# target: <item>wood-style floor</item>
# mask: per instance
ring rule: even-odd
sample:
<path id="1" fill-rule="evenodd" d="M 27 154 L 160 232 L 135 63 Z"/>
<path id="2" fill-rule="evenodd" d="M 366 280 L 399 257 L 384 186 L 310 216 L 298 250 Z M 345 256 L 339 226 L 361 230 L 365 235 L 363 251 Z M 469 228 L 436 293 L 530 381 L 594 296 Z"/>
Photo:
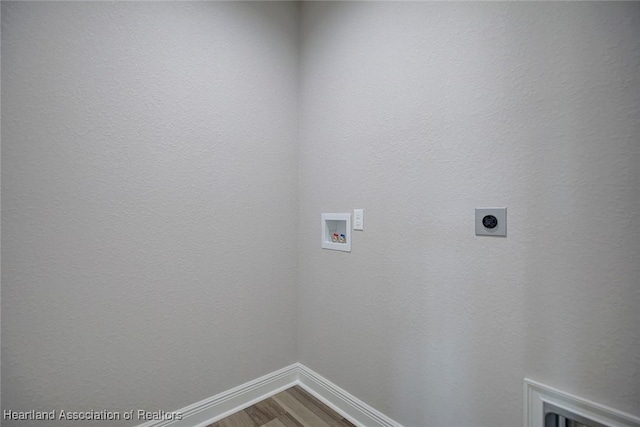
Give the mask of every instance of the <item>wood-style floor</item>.
<path id="1" fill-rule="evenodd" d="M 286 390 L 208 426 L 209 427 L 356 427 L 298 385 Z"/>

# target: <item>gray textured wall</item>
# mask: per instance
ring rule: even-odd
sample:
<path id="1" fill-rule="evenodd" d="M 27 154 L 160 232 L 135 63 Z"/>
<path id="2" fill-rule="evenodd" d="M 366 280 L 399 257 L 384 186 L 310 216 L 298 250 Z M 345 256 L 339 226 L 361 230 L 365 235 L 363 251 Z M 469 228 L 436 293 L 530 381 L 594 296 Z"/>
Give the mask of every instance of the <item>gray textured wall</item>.
<path id="1" fill-rule="evenodd" d="M 580 4 L 304 3 L 300 22 L 295 5 L 279 3 L 2 3 L 2 406 L 11 409 L 178 409 L 298 360 L 406 426 L 504 426 L 522 423 L 522 378 L 526 376 L 640 416 L 640 312 L 640 285 L 640 11 L 637 3 Z M 318 225 L 321 212 L 345 212 L 365 208 L 365 232 L 354 232 L 352 254 L 320 250 Z M 473 207 L 508 205 L 509 236 L 505 239 L 474 237 Z"/>
<path id="2" fill-rule="evenodd" d="M 2 403 L 4 409 L 77 410 L 177 409 L 280 368 L 296 361 L 297 141 L 297 6 L 290 4 L 152 2 L 136 3 L 58 2 L 2 3 Z M 22 421 L 4 425 L 30 425 Z"/>
<path id="3" fill-rule="evenodd" d="M 300 190 L 300 361 L 406 426 L 514 426 L 522 424 L 523 380 L 525 376 L 638 415 L 640 408 L 640 45 L 640 3 L 317 3 L 304 3 L 302 20 Z M 365 232 L 353 232 L 351 255 L 320 249 L 318 226 L 321 212 L 349 212 L 354 208 L 365 208 Z M 473 208 L 482 206 L 508 206 L 508 238 L 475 237 Z"/>

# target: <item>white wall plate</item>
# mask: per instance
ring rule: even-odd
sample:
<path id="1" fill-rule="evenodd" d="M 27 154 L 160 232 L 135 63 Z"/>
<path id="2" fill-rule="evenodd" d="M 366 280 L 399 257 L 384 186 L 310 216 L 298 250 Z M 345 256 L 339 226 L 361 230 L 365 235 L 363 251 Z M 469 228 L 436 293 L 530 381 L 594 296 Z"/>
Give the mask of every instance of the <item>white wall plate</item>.
<path id="1" fill-rule="evenodd" d="M 475 208 L 475 234 L 481 236 L 506 236 L 507 227 L 506 220 L 506 207 L 498 207 L 494 208 Z"/>

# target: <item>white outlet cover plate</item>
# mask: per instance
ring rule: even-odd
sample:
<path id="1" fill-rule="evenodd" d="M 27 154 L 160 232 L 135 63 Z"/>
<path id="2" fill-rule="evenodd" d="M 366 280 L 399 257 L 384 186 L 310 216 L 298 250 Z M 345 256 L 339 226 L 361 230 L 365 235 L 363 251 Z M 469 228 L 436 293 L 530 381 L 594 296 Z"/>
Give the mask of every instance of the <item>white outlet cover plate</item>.
<path id="1" fill-rule="evenodd" d="M 501 236 L 506 237 L 507 228 L 506 207 L 497 207 L 493 208 L 475 208 L 475 234 L 479 236 Z M 483 218 L 488 215 L 492 215 L 497 219 L 498 223 L 495 228 L 488 228 L 483 225 Z"/>
<path id="2" fill-rule="evenodd" d="M 363 230 L 363 209 L 354 209 L 354 224 L 353 229 L 356 230 Z"/>

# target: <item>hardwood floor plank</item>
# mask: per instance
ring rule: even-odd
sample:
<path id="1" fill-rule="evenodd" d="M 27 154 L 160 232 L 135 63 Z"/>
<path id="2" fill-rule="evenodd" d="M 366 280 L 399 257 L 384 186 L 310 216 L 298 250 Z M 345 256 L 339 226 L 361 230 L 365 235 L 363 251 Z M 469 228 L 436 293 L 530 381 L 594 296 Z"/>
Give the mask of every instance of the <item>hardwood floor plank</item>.
<path id="1" fill-rule="evenodd" d="M 278 419 L 277 418 L 267 423 L 262 425 L 261 427 L 288 427 Z"/>
<path id="2" fill-rule="evenodd" d="M 271 398 L 268 398 L 244 410 L 259 426 L 261 426 L 275 419 L 286 412 L 280 405 Z"/>
<path id="3" fill-rule="evenodd" d="M 255 423 L 249 415 L 244 411 L 240 411 L 236 413 L 213 424 L 207 427 L 259 427 L 259 424 Z"/>
<path id="4" fill-rule="evenodd" d="M 290 394 L 302 403 L 306 407 L 312 411 L 330 425 L 337 427 L 355 427 L 352 423 L 346 420 L 339 414 L 299 386 L 295 386 L 287 390 Z"/>
<path id="5" fill-rule="evenodd" d="M 286 390 L 273 396 L 273 399 L 277 402 L 290 414 L 298 421 L 305 426 L 322 427 L 331 427 L 331 424 L 328 423 L 298 400 Z"/>
<path id="6" fill-rule="evenodd" d="M 285 412 L 285 414 L 279 416 L 278 419 L 281 422 L 286 426 L 284 427 L 305 427 L 304 425 L 299 422 L 289 414 Z"/>
<path id="7" fill-rule="evenodd" d="M 269 398 L 263 400 L 243 410 L 233 414 L 206 427 L 356 427 L 329 407 L 299 386 L 294 386 Z"/>

